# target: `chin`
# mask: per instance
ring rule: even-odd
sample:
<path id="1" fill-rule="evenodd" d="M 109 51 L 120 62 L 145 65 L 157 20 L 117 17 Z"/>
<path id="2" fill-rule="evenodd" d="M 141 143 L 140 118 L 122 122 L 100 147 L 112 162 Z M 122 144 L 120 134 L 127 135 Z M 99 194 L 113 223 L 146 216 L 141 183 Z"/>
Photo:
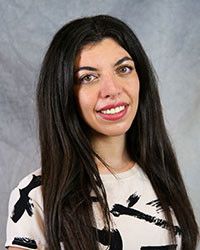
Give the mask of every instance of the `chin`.
<path id="1" fill-rule="evenodd" d="M 128 130 L 129 130 L 130 126 L 128 126 L 124 128 L 114 128 L 114 126 L 110 129 L 104 130 L 97 132 L 100 134 L 107 136 L 118 136 L 125 135 Z"/>

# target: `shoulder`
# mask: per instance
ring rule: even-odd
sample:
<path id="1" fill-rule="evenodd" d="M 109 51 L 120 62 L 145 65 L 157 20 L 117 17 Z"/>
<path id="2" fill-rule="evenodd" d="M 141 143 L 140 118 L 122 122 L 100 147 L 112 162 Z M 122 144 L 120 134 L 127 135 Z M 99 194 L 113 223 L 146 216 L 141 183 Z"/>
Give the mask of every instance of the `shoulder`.
<path id="1" fill-rule="evenodd" d="M 42 207 L 43 207 L 42 193 L 41 182 L 41 169 L 37 169 L 29 174 L 21 180 L 17 186 L 15 187 L 11 193 L 10 198 L 10 204 L 11 204 L 17 200 L 20 200 L 18 199 L 25 201 L 31 200 L 37 202 L 38 205 Z"/>
<path id="2" fill-rule="evenodd" d="M 6 247 L 10 246 L 17 247 L 25 247 L 25 249 L 35 248 L 41 249 L 45 249 L 44 247 L 46 244 L 44 233 L 44 223 L 43 204 L 41 180 L 41 170 L 39 169 L 28 175 L 22 179 L 16 187 L 11 193 L 9 203 L 9 211 L 7 223 L 7 234 Z"/>
<path id="3" fill-rule="evenodd" d="M 23 178 L 21 180 L 17 186 L 18 188 L 22 188 L 32 182 L 36 184 L 37 181 L 38 185 L 40 181 L 41 183 L 41 168 L 38 169 L 32 172 Z"/>

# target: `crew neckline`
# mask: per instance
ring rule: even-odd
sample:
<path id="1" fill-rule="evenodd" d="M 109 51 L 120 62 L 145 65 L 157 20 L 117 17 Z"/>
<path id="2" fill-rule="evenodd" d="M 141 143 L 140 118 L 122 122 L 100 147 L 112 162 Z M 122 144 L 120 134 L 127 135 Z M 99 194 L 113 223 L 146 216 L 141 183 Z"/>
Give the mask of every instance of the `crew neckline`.
<path id="1" fill-rule="evenodd" d="M 121 180 L 127 178 L 135 174 L 138 170 L 139 166 L 138 167 L 137 163 L 133 163 L 135 164 L 128 170 L 123 172 L 117 173 L 111 174 L 113 173 L 107 174 L 100 174 L 100 176 L 103 182 L 105 181 L 108 182 L 106 181 Z"/>

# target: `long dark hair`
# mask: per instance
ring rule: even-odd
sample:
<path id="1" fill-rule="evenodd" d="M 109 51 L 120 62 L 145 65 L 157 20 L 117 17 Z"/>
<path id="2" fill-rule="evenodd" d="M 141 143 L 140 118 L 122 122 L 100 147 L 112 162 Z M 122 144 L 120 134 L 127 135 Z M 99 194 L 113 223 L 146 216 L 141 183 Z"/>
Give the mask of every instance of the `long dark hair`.
<path id="1" fill-rule="evenodd" d="M 140 82 L 140 94 L 138 111 L 130 129 L 127 133 L 127 150 L 132 160 L 138 163 L 149 178 L 162 206 L 171 231 L 171 236 L 174 240 L 174 235 L 170 210 L 173 209 L 181 229 L 182 235 L 182 250 L 195 249 L 197 240 L 198 230 L 191 205 L 187 195 L 174 153 L 165 128 L 159 96 L 156 83 L 156 78 L 152 67 L 139 41 L 131 29 L 121 21 L 108 15 L 101 15 L 74 20 L 62 27 L 56 34 L 51 43 L 44 59 L 39 79 L 37 91 L 37 100 L 39 120 L 39 128 L 41 151 L 42 181 L 44 205 L 45 231 L 48 247 L 55 250 L 59 250 L 61 241 L 65 249 L 76 250 L 98 249 L 98 236 L 95 229 L 95 220 L 92 207 L 91 190 L 95 193 L 101 208 L 104 226 L 109 231 L 111 227 L 111 223 L 105 190 L 97 169 L 94 158 L 99 156 L 93 151 L 88 135 L 88 128 L 80 116 L 77 106 L 73 88 L 75 82 L 74 71 L 74 64 L 77 53 L 87 44 L 100 42 L 105 38 L 112 38 L 130 54 L 133 59 Z"/>

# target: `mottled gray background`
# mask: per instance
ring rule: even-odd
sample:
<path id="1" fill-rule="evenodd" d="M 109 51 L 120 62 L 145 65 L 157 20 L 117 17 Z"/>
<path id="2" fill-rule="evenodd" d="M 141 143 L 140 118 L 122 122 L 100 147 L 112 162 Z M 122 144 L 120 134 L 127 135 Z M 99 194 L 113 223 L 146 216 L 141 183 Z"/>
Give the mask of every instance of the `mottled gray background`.
<path id="1" fill-rule="evenodd" d="M 200 144 L 200 63 L 200 0 L 194 0 L 82 0 L 77 1 L 73 0 L 0 0 L 0 132 L 0 165 L 1 201 L 0 212 L 1 216 L 0 231 L 0 242 L 2 250 L 5 239 L 5 227 L 7 215 L 7 205 L 10 192 L 22 177 L 39 167 L 39 149 L 37 139 L 37 118 L 35 112 L 35 89 L 41 62 L 48 45 L 54 33 L 66 22 L 77 17 L 102 13 L 114 15 L 128 23 L 135 31 L 141 40 L 158 73 L 159 79 L 159 86 L 166 123 L 176 150 L 184 179 L 199 223 L 200 219 L 200 173 L 199 166 Z"/>

